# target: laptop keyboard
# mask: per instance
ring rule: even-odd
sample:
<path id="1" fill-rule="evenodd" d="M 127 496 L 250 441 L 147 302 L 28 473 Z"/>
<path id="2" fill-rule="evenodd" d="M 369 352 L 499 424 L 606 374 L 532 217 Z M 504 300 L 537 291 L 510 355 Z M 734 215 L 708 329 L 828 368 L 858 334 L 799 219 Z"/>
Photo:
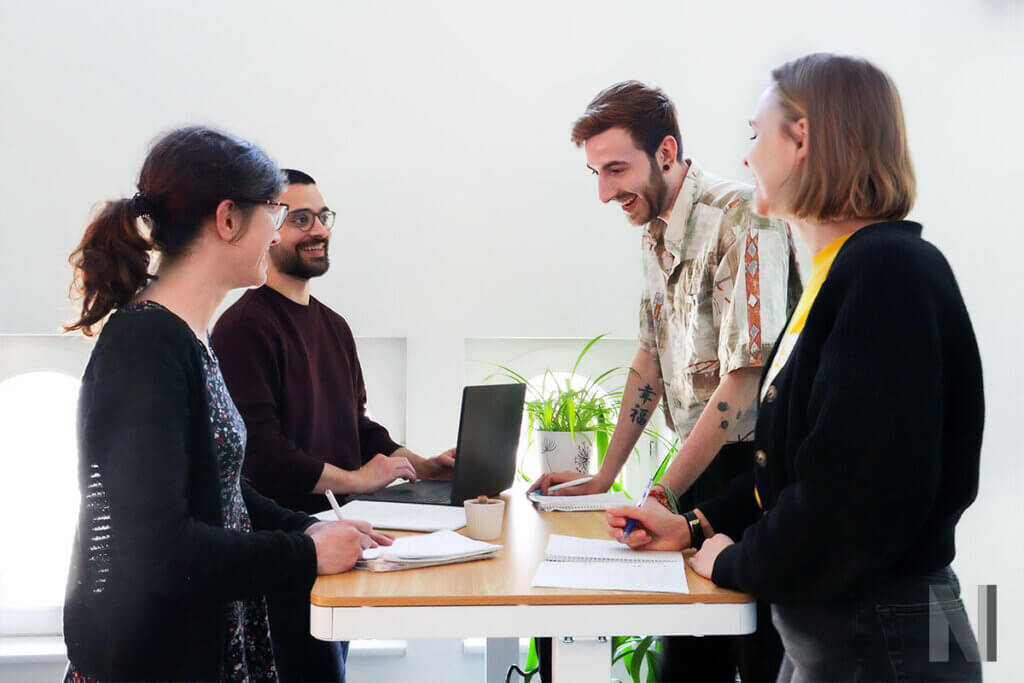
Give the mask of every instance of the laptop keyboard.
<path id="1" fill-rule="evenodd" d="M 372 500 L 426 504 L 451 505 L 451 482 L 430 482 L 406 483 L 385 488 L 375 493 L 357 497 L 366 500 Z"/>
<path id="2" fill-rule="evenodd" d="M 417 496 L 416 502 L 426 504 L 430 504 L 449 505 L 451 500 L 451 493 L 444 494 L 431 492 Z"/>

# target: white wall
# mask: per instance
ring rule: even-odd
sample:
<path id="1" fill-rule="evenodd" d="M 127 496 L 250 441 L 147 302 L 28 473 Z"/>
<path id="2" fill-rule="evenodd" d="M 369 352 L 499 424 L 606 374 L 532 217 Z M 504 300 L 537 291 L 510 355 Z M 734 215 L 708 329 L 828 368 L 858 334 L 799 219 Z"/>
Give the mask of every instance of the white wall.
<path id="1" fill-rule="evenodd" d="M 1021 421 L 1020 228 L 1024 7 L 1019 0 L 724 3 L 672 2 L 247 2 L 0 2 L 0 179 L 5 190 L 0 222 L 0 333 L 50 333 L 69 317 L 66 258 L 80 236 L 92 201 L 129 194 L 148 144 L 159 131 L 190 121 L 220 125 L 262 143 L 281 164 L 311 171 L 338 212 L 331 273 L 315 283 L 317 295 L 346 315 L 358 335 L 408 339 L 406 433 L 413 448 L 438 451 L 453 441 L 467 337 L 588 337 L 601 332 L 627 337 L 634 333 L 639 282 L 638 236 L 611 207 L 600 206 L 581 154 L 567 140 L 571 122 L 598 89 L 622 78 L 637 78 L 662 85 L 678 105 L 686 153 L 720 174 L 747 179 L 741 163 L 748 133 L 745 122 L 772 66 L 799 53 L 822 49 L 863 54 L 890 72 L 902 91 L 921 190 L 914 217 L 951 260 L 976 326 L 985 365 L 988 413 L 980 496 L 960 525 L 958 568 L 972 606 L 975 584 L 999 584 L 1000 662 L 987 668 L 989 680 L 1007 680 L 1024 659 L 1014 644 L 1024 633 L 1022 474 L 1015 428 Z"/>

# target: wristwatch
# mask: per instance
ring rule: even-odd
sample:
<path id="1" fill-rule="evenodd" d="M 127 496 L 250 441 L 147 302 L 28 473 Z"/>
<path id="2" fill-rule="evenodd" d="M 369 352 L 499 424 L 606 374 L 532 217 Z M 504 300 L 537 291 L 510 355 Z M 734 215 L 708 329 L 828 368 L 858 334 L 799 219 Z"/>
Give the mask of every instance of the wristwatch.
<path id="1" fill-rule="evenodd" d="M 699 550 L 705 540 L 704 532 L 700 521 L 695 512 L 691 510 L 682 515 L 686 521 L 690 531 L 691 545 L 695 550 Z"/>

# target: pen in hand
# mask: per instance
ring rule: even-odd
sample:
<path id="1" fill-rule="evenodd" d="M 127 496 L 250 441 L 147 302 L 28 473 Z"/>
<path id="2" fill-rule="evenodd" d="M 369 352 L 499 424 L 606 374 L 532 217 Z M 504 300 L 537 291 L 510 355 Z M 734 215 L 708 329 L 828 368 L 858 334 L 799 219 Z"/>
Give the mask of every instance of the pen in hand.
<path id="1" fill-rule="evenodd" d="M 675 452 L 674 446 L 666 455 L 646 486 L 636 507 L 643 508 L 651 490 L 664 472 Z M 634 518 L 628 518 L 623 530 L 622 539 L 624 543 L 627 536 L 635 529 L 637 522 Z"/>
<path id="2" fill-rule="evenodd" d="M 647 484 L 636 506 L 636 507 L 641 508 L 643 507 L 654 484 L 657 477 L 657 472 Z M 623 542 L 635 528 L 637 523 L 636 518 L 628 518 L 623 531 Z"/>
<path id="3" fill-rule="evenodd" d="M 563 489 L 579 486 L 587 483 L 593 480 L 593 476 L 587 476 L 559 484 L 549 487 L 548 492 L 549 493 Z"/>
<path id="4" fill-rule="evenodd" d="M 344 518 L 342 514 L 341 509 L 332 491 L 328 489 L 324 492 L 338 520 L 343 520 Z"/>

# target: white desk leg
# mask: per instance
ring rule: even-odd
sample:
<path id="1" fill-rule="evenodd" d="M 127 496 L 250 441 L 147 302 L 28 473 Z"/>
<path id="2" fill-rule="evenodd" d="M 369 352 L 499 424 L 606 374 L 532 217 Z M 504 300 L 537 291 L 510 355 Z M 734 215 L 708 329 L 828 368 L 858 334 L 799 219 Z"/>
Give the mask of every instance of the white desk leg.
<path id="1" fill-rule="evenodd" d="M 590 638 L 555 637 L 552 641 L 552 676 L 554 683 L 590 683 L 611 681 L 611 639 L 606 637 Z"/>
<path id="2" fill-rule="evenodd" d="M 486 638 L 485 661 L 486 683 L 504 683 L 509 667 L 518 663 L 519 653 L 519 638 Z"/>

